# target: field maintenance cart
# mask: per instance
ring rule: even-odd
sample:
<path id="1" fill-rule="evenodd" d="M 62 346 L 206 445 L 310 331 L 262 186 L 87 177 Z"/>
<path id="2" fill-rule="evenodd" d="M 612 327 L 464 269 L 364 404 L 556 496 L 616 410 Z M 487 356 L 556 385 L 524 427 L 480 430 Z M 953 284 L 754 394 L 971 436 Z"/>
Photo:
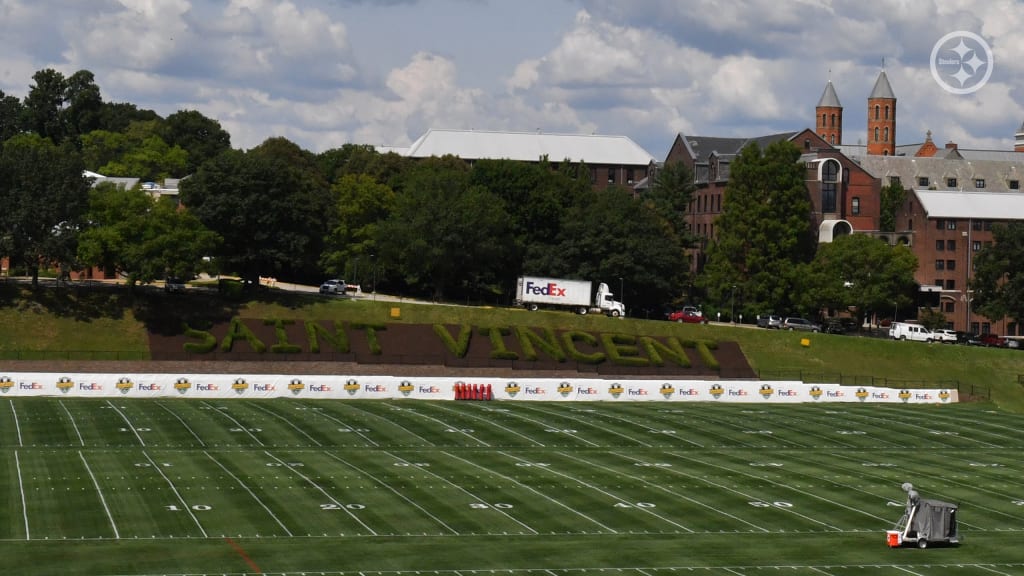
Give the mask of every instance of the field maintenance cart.
<path id="1" fill-rule="evenodd" d="M 904 483 L 901 488 L 908 494 L 908 498 L 905 512 L 893 530 L 887 531 L 887 543 L 889 547 L 898 547 L 909 544 L 915 544 L 919 548 L 926 548 L 932 544 L 959 544 L 959 537 L 957 515 L 958 505 L 931 499 L 921 499 L 911 483 Z"/>

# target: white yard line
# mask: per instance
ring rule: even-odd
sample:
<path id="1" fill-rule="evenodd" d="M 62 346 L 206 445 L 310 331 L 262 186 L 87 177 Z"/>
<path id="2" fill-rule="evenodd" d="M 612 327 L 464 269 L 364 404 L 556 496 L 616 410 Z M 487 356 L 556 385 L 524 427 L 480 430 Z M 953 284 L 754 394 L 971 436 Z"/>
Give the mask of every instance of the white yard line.
<path id="1" fill-rule="evenodd" d="M 554 470 L 549 467 L 544 469 L 563 477 L 568 478 L 585 485 L 610 497 L 618 501 L 617 503 L 627 504 L 632 506 L 632 502 L 628 502 L 616 495 L 592 485 L 578 478 L 573 477 Z M 636 507 L 637 510 L 655 517 L 664 522 L 690 533 L 696 532 L 694 530 L 661 515 L 648 508 Z M 559 455 L 565 457 L 608 471 L 612 471 L 607 468 L 567 454 L 559 452 Z M 621 473 L 615 472 L 616 475 L 622 475 Z M 665 490 L 671 494 L 675 494 L 670 491 Z M 503 453 L 503 455 L 510 456 L 510 455 Z"/>
<path id="2" fill-rule="evenodd" d="M 984 565 L 971 565 L 1003 576 L 1011 576 L 1009 573 L 1005 572 L 998 571 L 988 566 Z"/>
<path id="3" fill-rule="evenodd" d="M 538 426 L 543 430 L 547 430 L 552 428 L 552 425 L 546 422 L 541 421 L 529 418 L 521 414 L 515 414 L 516 417 Z M 581 436 L 575 432 L 566 432 L 565 434 L 582 442 L 594 447 L 599 447 L 600 445 Z M 588 426 L 593 426 L 588 424 Z"/>
<path id="4" fill-rule="evenodd" d="M 619 432 L 613 428 L 598 426 L 592 421 L 588 421 L 581 418 L 558 412 L 548 410 L 544 410 L 532 405 L 521 407 L 526 410 L 531 410 L 543 413 L 543 414 L 560 418 L 566 418 L 580 423 L 590 428 L 598 428 L 598 434 L 603 435 L 612 434 L 631 441 L 638 442 L 645 447 L 654 447 L 651 444 L 644 442 L 636 437 Z M 646 428 L 650 431 L 655 429 L 632 422 L 630 423 Z"/>
<path id="5" fill-rule="evenodd" d="M 125 422 L 129 430 L 131 430 L 138 440 L 141 446 L 145 447 L 146 446 L 145 442 L 134 426 L 125 414 L 119 409 L 110 401 L 108 399 L 107 404 L 119 414 Z"/>
<path id="6" fill-rule="evenodd" d="M 910 570 L 906 568 L 900 566 L 892 565 L 892 567 L 898 570 L 900 570 L 916 576 L 924 576 L 923 574 L 916 572 Z"/>
<path id="7" fill-rule="evenodd" d="M 661 490 L 719 514 L 747 525 L 763 532 L 769 532 L 769 530 L 725 511 L 680 493 L 668 489 L 656 484 L 651 484 L 641 478 L 626 474 L 615 472 L 616 475 L 629 477 L 655 488 Z M 677 475 L 681 475 L 688 478 L 697 479 L 693 476 L 670 468 L 668 469 L 660 469 L 661 471 Z M 626 455 L 611 453 L 626 458 L 635 462 L 646 462 L 641 459 Z M 576 459 L 587 464 L 608 470 L 607 468 L 590 463 L 581 459 Z"/>
<path id="8" fill-rule="evenodd" d="M 75 420 L 70 412 L 64 404 L 63 400 L 59 400 L 59 404 L 65 412 L 74 429 L 79 440 L 81 446 L 85 446 L 85 443 L 80 431 Z"/>
<path id="9" fill-rule="evenodd" d="M 226 467 L 209 453 L 205 451 L 202 453 L 215 463 L 226 473 L 248 492 L 251 497 L 263 508 L 286 533 L 290 537 L 294 535 L 263 501 L 240 479 L 235 475 Z"/>
<path id="10" fill-rule="evenodd" d="M 18 453 L 16 450 L 14 454 L 18 478 L 19 489 L 21 497 L 24 522 L 24 524 L 26 535 L 26 541 L 31 539 L 30 535 L 29 522 L 27 510 L 27 503 L 24 489 L 19 457 Z"/>
<path id="11" fill-rule="evenodd" d="M 95 488 L 112 527 L 115 539 L 120 539 L 119 532 L 111 512 L 96 478 L 82 452 L 78 451 L 80 457 L 84 466 L 93 482 Z"/>
<path id="12" fill-rule="evenodd" d="M 332 415 L 322 410 L 320 410 L 316 413 L 338 424 L 344 426 L 348 431 L 353 431 L 371 445 L 375 447 L 380 445 L 365 434 L 366 433 L 355 431 L 358 430 L 347 423 Z"/>
<path id="13" fill-rule="evenodd" d="M 152 467 L 159 473 L 168 484 L 170 488 L 182 505 L 182 509 L 188 513 L 196 524 L 205 539 L 208 535 L 191 508 L 186 502 L 171 480 L 164 473 L 161 466 L 158 465 L 149 455 L 145 450 L 143 454 L 149 462 Z"/>
<path id="14" fill-rule="evenodd" d="M 272 416 L 284 422 L 311 441 L 318 447 L 323 447 L 322 443 L 318 441 L 287 418 L 251 402 L 247 402 L 246 405 Z"/>
<path id="15" fill-rule="evenodd" d="M 520 482 L 514 478 L 504 475 L 482 466 L 476 463 L 447 452 L 442 451 L 441 453 L 451 458 L 458 460 L 496 475 L 515 484 L 520 487 L 524 488 L 562 508 L 593 523 L 612 534 L 618 534 L 618 531 L 575 509 L 556 499 L 552 498 L 546 494 Z"/>
<path id="16" fill-rule="evenodd" d="M 412 500 L 390 485 L 351 463 L 329 452 L 323 451 L 327 456 L 336 460 L 364 475 L 371 479 L 382 487 L 390 491 L 411 505 L 419 510 L 455 535 L 459 535 L 459 532 Z"/>
<path id="17" fill-rule="evenodd" d="M 351 518 L 373 535 L 376 536 L 379 534 L 366 524 L 347 507 L 332 496 L 322 487 L 305 475 L 279 458 L 275 456 L 268 451 L 263 451 L 266 455 L 275 460 L 287 469 L 304 480 L 326 497 L 341 510 L 345 511 Z"/>
<path id="18" fill-rule="evenodd" d="M 20 426 L 14 404 L 13 399 L 10 400 L 10 405 L 17 433 L 19 447 L 23 447 L 23 443 L 21 431 Z"/>
<path id="19" fill-rule="evenodd" d="M 406 412 L 410 413 L 415 415 L 435 422 L 446 427 L 446 430 L 454 431 L 471 439 L 484 446 L 490 447 L 491 445 L 475 436 L 471 433 L 462 428 L 448 423 L 442 420 L 411 409 L 407 409 Z"/>
<path id="20" fill-rule="evenodd" d="M 189 431 L 192 435 L 199 443 L 201 447 L 206 447 L 205 443 L 199 435 L 195 433 L 181 417 L 176 413 L 168 408 L 161 402 L 157 402 L 157 405 L 169 413 L 177 419 L 181 423 L 183 427 Z"/>
<path id="21" fill-rule="evenodd" d="M 518 436 L 535 444 L 540 447 L 545 447 L 545 445 L 537 440 L 512 428 L 504 426 L 492 420 L 489 420 L 483 417 L 464 413 L 444 406 L 440 404 L 436 404 L 434 407 L 445 410 L 457 413 L 457 414 L 469 416 L 478 420 L 482 420 L 490 426 L 499 428 L 511 434 Z M 480 408 L 486 409 L 484 406 Z"/>
<path id="22" fill-rule="evenodd" d="M 462 486 L 451 481 L 425 468 L 420 468 L 421 471 L 434 477 L 456 489 L 476 499 L 480 502 L 487 502 L 487 498 L 481 498 L 476 494 L 468 490 Z M 504 510 L 497 508 L 492 508 L 492 510 L 498 512 L 519 525 L 528 530 L 534 535 L 539 534 L 539 532 L 518 519 L 512 516 Z M 401 462 L 408 462 L 408 461 L 390 452 L 385 451 L 383 453 Z"/>
<path id="23" fill-rule="evenodd" d="M 249 427 L 243 425 L 239 421 L 228 414 L 225 411 L 213 406 L 208 402 L 204 402 L 204 404 L 217 413 L 234 422 L 239 429 L 245 432 L 257 442 L 261 447 L 266 445 L 257 437 L 253 434 Z"/>

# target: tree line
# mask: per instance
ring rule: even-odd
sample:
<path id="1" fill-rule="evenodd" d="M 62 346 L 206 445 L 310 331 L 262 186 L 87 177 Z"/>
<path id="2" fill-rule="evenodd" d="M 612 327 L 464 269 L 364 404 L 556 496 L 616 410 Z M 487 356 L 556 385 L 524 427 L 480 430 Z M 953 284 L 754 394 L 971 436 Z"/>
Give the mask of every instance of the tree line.
<path id="1" fill-rule="evenodd" d="M 83 70 L 68 77 L 50 69 L 38 71 L 25 99 L 0 94 L 0 255 L 36 279 L 40 266 L 74 270 L 97 267 L 124 275 L 133 286 L 170 276 L 189 277 L 201 271 L 237 275 L 257 283 L 260 275 L 310 284 L 332 276 L 375 289 L 432 299 L 509 304 L 518 274 L 581 278 L 621 287 L 630 315 L 660 317 L 667 307 L 690 301 L 750 319 L 769 310 L 812 314 L 825 307 L 864 313 L 910 302 L 916 260 L 906 247 L 892 247 L 858 234 L 821 245 L 816 244 L 799 150 L 787 142 L 744 149 L 735 160 L 707 263 L 700 275 L 692 275 L 688 252 L 696 240 L 685 224 L 695 188 L 692 172 L 679 162 L 659 167 L 646 191 L 617 186 L 595 191 L 586 164 L 543 158 L 534 163 L 480 159 L 471 165 L 455 157 L 412 159 L 354 143 L 315 154 L 281 137 L 270 138 L 250 150 L 234 149 L 219 122 L 188 109 L 164 117 L 127 103 L 105 102 L 91 72 Z M 147 181 L 181 177 L 179 198 L 152 199 L 142 188 L 124 190 L 110 184 L 92 185 L 84 170 Z"/>

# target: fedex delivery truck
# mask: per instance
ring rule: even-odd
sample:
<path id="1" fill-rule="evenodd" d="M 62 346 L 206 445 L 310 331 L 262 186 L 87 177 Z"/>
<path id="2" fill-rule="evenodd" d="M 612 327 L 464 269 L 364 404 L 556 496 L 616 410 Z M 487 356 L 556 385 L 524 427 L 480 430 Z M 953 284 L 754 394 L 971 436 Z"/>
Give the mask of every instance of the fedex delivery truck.
<path id="1" fill-rule="evenodd" d="M 540 308 L 557 308 L 568 309 L 580 314 L 591 312 L 603 313 L 614 317 L 625 316 L 624 304 L 613 299 L 614 295 L 605 283 L 598 284 L 595 292 L 591 281 L 522 276 L 518 278 L 515 304 L 534 311 Z"/>

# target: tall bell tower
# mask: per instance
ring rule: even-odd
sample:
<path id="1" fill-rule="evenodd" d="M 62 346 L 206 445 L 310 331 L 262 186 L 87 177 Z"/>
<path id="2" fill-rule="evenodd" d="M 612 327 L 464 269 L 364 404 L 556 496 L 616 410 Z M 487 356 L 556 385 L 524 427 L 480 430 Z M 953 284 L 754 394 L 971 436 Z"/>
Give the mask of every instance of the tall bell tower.
<path id="1" fill-rule="evenodd" d="M 867 149 L 867 155 L 895 155 L 896 123 L 896 98 L 888 79 L 884 68 L 880 73 L 872 91 L 868 98 Z"/>
<path id="2" fill-rule="evenodd" d="M 833 83 L 829 80 L 821 97 L 816 107 L 816 133 L 824 140 L 834 147 L 842 144 L 842 121 L 843 108 L 834 89 Z"/>

